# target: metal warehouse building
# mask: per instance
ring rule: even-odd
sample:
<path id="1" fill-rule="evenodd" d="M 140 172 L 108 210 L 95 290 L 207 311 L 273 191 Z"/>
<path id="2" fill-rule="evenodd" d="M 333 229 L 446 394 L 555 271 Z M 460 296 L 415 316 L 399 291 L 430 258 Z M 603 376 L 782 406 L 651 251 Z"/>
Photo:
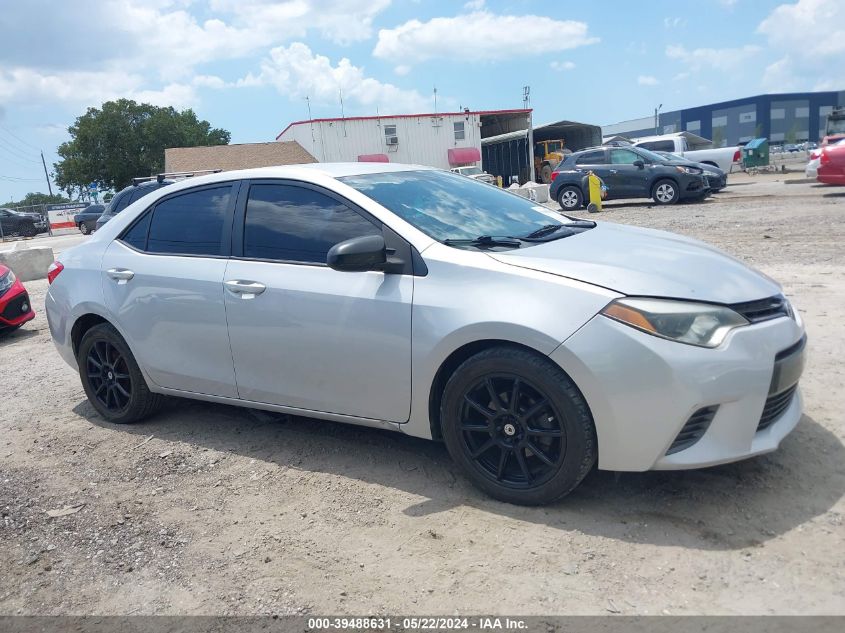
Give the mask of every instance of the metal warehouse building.
<path id="1" fill-rule="evenodd" d="M 835 106 L 845 106 L 845 90 L 839 91 L 792 93 L 760 95 L 729 101 L 660 113 L 657 125 L 653 116 L 602 126 L 603 137 L 619 135 L 631 138 L 687 131 L 712 140 L 718 146 L 731 146 L 746 142 L 756 137 L 766 137 L 772 142 L 792 142 L 819 141 L 824 134 L 827 116 Z"/>

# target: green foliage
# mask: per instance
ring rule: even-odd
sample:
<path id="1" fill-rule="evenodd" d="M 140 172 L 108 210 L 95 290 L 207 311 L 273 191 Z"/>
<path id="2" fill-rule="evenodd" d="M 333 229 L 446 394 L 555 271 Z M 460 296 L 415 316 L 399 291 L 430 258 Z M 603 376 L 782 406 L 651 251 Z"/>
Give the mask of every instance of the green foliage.
<path id="1" fill-rule="evenodd" d="M 797 140 L 798 127 L 796 122 L 788 131 L 785 136 L 785 144 L 795 144 Z"/>
<path id="2" fill-rule="evenodd" d="M 71 201 L 67 198 L 60 195 L 50 195 L 38 192 L 32 192 L 27 194 L 22 200 L 9 203 L 7 206 L 15 207 L 22 206 L 28 206 L 46 204 L 59 204 L 69 202 Z"/>
<path id="3" fill-rule="evenodd" d="M 231 134 L 222 128 L 212 128 L 209 122 L 199 119 L 191 109 L 178 111 L 172 107 L 160 107 L 124 99 L 104 103 L 100 109 L 90 107 L 68 130 L 72 138 L 57 149 L 61 160 L 54 164 L 56 184 L 69 194 L 81 190 L 93 181 L 102 189 L 118 190 L 130 184 L 133 177 L 161 173 L 164 169 L 164 148 L 229 144 Z"/>

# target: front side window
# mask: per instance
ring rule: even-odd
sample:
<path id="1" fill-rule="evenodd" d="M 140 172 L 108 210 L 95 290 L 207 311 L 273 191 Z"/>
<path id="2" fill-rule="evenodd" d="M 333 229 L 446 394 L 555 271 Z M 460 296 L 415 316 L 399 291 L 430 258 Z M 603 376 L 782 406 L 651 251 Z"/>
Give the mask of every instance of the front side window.
<path id="1" fill-rule="evenodd" d="M 610 149 L 610 164 L 625 164 L 632 165 L 635 161 L 643 159 L 639 155 L 632 151 L 627 149 Z"/>
<path id="2" fill-rule="evenodd" d="M 526 199 L 454 173 L 435 170 L 421 170 L 359 175 L 343 177 L 339 180 L 374 200 L 434 239 L 441 241 L 449 239 L 474 239 L 480 236 L 524 236 L 551 224 L 565 224 L 567 219 Z"/>
<path id="3" fill-rule="evenodd" d="M 217 256 L 222 254 L 222 240 L 225 216 L 231 200 L 231 184 L 223 186 L 193 191 L 166 199 L 155 206 L 150 224 L 146 251 L 154 253 L 166 253 Z"/>
<path id="4" fill-rule="evenodd" d="M 243 250 L 243 257 L 296 262 L 325 264 L 329 249 L 337 243 L 356 237 L 382 234 L 381 229 L 346 205 L 318 191 L 291 185 L 258 184 L 251 185 L 245 213 Z"/>

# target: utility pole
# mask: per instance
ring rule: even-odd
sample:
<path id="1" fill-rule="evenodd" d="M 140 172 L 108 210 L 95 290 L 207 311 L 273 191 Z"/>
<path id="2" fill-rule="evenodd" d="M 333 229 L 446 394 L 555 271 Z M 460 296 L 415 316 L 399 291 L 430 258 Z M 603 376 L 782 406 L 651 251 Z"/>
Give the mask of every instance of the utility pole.
<path id="1" fill-rule="evenodd" d="M 659 136 L 659 111 L 662 107 L 662 103 L 657 107 L 655 108 L 654 115 L 654 134 Z"/>
<path id="2" fill-rule="evenodd" d="M 47 179 L 48 190 L 51 197 L 52 197 L 52 190 L 50 181 L 46 166 L 46 163 L 44 158 L 43 151 L 40 151 L 41 159 L 44 170 L 46 181 Z"/>
<path id="3" fill-rule="evenodd" d="M 434 103 L 434 113 L 437 114 L 437 89 L 435 85 L 433 89 Z"/>

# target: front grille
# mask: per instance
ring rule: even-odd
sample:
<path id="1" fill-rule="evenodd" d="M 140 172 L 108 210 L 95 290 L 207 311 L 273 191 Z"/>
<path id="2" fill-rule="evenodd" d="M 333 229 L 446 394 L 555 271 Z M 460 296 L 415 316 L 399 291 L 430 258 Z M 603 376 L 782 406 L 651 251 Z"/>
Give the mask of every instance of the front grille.
<path id="1" fill-rule="evenodd" d="M 0 316 L 1 317 L 7 320 L 14 320 L 29 312 L 29 308 L 30 304 L 28 295 L 24 292 L 10 301 L 5 308 Z M 22 310 L 23 303 L 27 305 L 27 310 Z"/>
<path id="2" fill-rule="evenodd" d="M 718 409 L 718 405 L 701 408 L 691 415 L 665 454 L 668 455 L 679 452 L 693 445 L 702 437 L 709 427 Z"/>
<path id="3" fill-rule="evenodd" d="M 797 384 L 780 393 L 769 396 L 766 401 L 764 407 L 757 429 L 758 432 L 767 428 L 780 418 L 790 405 L 797 389 Z"/>
<path id="4" fill-rule="evenodd" d="M 786 299 L 781 294 L 764 299 L 734 304 L 729 307 L 740 314 L 751 323 L 755 323 L 780 317 L 789 315 Z"/>

